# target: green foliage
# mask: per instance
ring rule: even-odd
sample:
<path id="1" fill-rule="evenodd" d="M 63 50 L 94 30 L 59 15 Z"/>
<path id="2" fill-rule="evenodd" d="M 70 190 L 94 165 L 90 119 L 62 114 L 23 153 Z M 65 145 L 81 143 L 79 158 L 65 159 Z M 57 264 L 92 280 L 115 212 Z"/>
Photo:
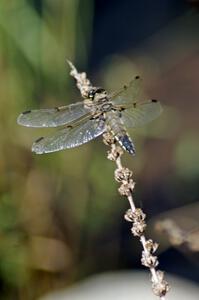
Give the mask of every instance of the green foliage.
<path id="1" fill-rule="evenodd" d="M 57 201 L 56 194 L 63 178 L 66 182 L 68 177 L 73 183 L 77 175 L 66 171 L 72 169 L 72 162 L 75 163 L 75 152 L 70 152 L 71 161 L 68 162 L 70 169 L 65 164 L 65 155 L 55 155 L 37 158 L 31 153 L 31 144 L 41 132 L 18 127 L 15 120 L 20 112 L 30 108 L 63 105 L 70 101 L 68 83 L 69 69 L 66 63 L 66 58 L 73 60 L 80 45 L 84 45 L 84 51 L 78 54 L 80 60 L 86 60 L 90 23 L 92 19 L 92 5 L 90 0 L 85 1 L 86 8 L 85 17 L 78 18 L 80 4 L 80 0 L 60 1 L 54 1 L 46 0 L 42 1 L 42 11 L 38 10 L 31 0 L 14 0 L 10 1 L 0 1 L 0 129 L 1 133 L 0 156 L 0 269 L 1 286 L 8 286 L 3 296 L 5 300 L 16 288 L 21 289 L 25 286 L 31 291 L 33 282 L 29 280 L 33 275 L 38 266 L 31 242 L 33 236 L 54 236 L 55 240 L 60 238 L 55 235 L 53 214 L 50 209 L 52 202 Z M 64 197 L 65 201 L 70 194 L 70 186 Z M 78 30 L 81 27 L 86 29 L 79 34 Z M 38 295 L 40 292 L 40 288 L 38 283 Z M 51 195 L 47 190 L 52 191 Z M 28 299 L 25 295 L 23 299 Z"/>

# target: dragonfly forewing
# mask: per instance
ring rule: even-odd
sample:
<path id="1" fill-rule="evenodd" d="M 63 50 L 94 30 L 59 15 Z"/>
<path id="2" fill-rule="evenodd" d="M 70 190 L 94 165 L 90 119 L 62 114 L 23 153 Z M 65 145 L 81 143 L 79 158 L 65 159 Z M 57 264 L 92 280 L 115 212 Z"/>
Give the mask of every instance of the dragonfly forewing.
<path id="1" fill-rule="evenodd" d="M 67 106 L 63 106 L 50 109 L 29 110 L 19 115 L 18 119 L 17 120 L 18 124 L 29 127 L 55 127 L 71 123 L 73 121 L 85 115 L 89 112 L 89 109 L 85 107 L 84 102 L 82 101 Z"/>
<path id="2" fill-rule="evenodd" d="M 135 76 L 129 83 L 122 88 L 111 95 L 112 102 L 115 104 L 127 104 L 132 103 L 139 100 L 143 99 L 143 95 L 142 80 L 139 76 Z"/>

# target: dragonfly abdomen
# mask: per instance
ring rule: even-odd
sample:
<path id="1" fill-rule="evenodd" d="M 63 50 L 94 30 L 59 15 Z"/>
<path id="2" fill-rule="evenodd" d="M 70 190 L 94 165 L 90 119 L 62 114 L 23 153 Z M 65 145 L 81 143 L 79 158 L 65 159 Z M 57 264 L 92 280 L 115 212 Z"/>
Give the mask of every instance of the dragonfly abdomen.
<path id="1" fill-rule="evenodd" d="M 133 143 L 124 126 L 122 122 L 120 117 L 118 115 L 109 113 L 107 117 L 107 124 L 113 134 L 124 150 L 133 155 L 135 155 L 135 148 Z"/>
<path id="2" fill-rule="evenodd" d="M 126 134 L 118 135 L 116 135 L 116 138 L 123 148 L 128 152 L 133 155 L 135 155 L 135 148 L 133 143 L 131 139 L 128 135 L 127 132 Z"/>

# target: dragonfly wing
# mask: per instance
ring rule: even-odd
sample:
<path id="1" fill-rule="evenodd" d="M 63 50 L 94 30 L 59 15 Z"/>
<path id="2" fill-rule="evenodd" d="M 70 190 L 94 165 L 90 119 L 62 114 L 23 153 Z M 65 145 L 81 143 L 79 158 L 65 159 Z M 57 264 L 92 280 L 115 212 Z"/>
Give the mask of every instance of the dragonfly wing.
<path id="1" fill-rule="evenodd" d="M 150 122 L 156 118 L 160 115 L 162 111 L 162 107 L 159 101 L 155 100 L 149 100 L 151 101 L 140 103 L 133 103 L 131 107 L 132 108 L 125 109 L 122 111 L 121 115 L 123 122 L 126 127 L 132 127 L 130 128 L 138 127 L 142 126 Z"/>
<path id="2" fill-rule="evenodd" d="M 143 97 L 142 83 L 142 79 L 138 76 L 136 76 L 126 85 L 118 91 L 117 91 L 112 95 L 110 95 L 113 103 L 116 104 L 120 104 L 133 103 L 133 102 L 141 100 Z"/>
<path id="3" fill-rule="evenodd" d="M 67 106 L 63 106 L 50 109 L 45 109 L 33 110 L 27 111 L 19 115 L 18 119 L 17 120 L 18 124 L 29 127 L 56 127 L 58 126 L 67 124 L 83 116 L 89 112 L 89 110 L 84 107 L 84 102 L 82 101 L 83 102 L 78 102 Z"/>
<path id="4" fill-rule="evenodd" d="M 40 138 L 34 143 L 32 147 L 32 151 L 38 154 L 48 153 L 66 149 L 67 148 L 73 148 L 82 144 L 86 143 L 91 140 L 95 138 L 103 133 L 105 128 L 105 124 L 104 120 L 98 119 L 87 119 L 82 123 L 77 125 L 69 126 L 63 129 L 59 130 L 55 133 L 44 138 Z"/>

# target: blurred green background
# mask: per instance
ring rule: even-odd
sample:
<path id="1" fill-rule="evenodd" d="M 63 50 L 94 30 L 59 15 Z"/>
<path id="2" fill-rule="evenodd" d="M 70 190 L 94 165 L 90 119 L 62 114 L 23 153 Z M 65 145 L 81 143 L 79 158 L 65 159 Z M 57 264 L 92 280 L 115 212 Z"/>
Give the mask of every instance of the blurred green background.
<path id="1" fill-rule="evenodd" d="M 68 0 L 64 1 L 40 0 L 0 0 L 0 187 L 0 299 L 35 299 L 49 291 L 67 286 L 89 275 L 108 270 L 131 269 L 140 268 L 140 245 L 131 237 L 129 225 L 124 222 L 123 215 L 128 206 L 127 202 L 117 194 L 117 185 L 113 180 L 114 164 L 106 159 L 106 149 L 100 138 L 81 147 L 52 154 L 37 156 L 31 152 L 31 144 L 36 138 L 49 132 L 47 129 L 38 130 L 20 127 L 15 122 L 20 112 L 33 108 L 53 107 L 77 101 L 80 97 L 73 80 L 69 75 L 69 68 L 66 63 L 67 58 L 73 61 L 80 71 L 86 71 L 88 76 L 95 85 L 101 85 L 110 90 L 118 89 L 133 76 L 138 74 L 143 77 L 143 87 L 146 97 L 158 98 L 165 108 L 163 116 L 145 128 L 130 132 L 135 142 L 137 153 L 135 159 L 125 154 L 124 161 L 133 171 L 136 182 L 135 200 L 138 207 L 142 207 L 150 220 L 148 235 L 159 241 L 158 230 L 154 230 L 154 224 L 169 217 L 179 225 L 182 235 L 197 231 L 199 225 L 197 220 L 199 187 L 199 141 L 198 137 L 199 123 L 198 119 L 199 97 L 198 72 L 199 66 L 199 19 L 197 1 L 148 1 L 120 1 Z M 164 228 L 164 223 L 158 228 L 166 231 L 160 249 L 161 268 L 169 272 L 197 281 L 199 277 L 198 261 L 187 241 L 172 247 L 171 229 Z M 173 209 L 184 207 L 179 215 Z M 186 216 L 185 221 L 179 221 L 180 216 Z M 199 251 L 197 246 L 194 253 Z"/>

